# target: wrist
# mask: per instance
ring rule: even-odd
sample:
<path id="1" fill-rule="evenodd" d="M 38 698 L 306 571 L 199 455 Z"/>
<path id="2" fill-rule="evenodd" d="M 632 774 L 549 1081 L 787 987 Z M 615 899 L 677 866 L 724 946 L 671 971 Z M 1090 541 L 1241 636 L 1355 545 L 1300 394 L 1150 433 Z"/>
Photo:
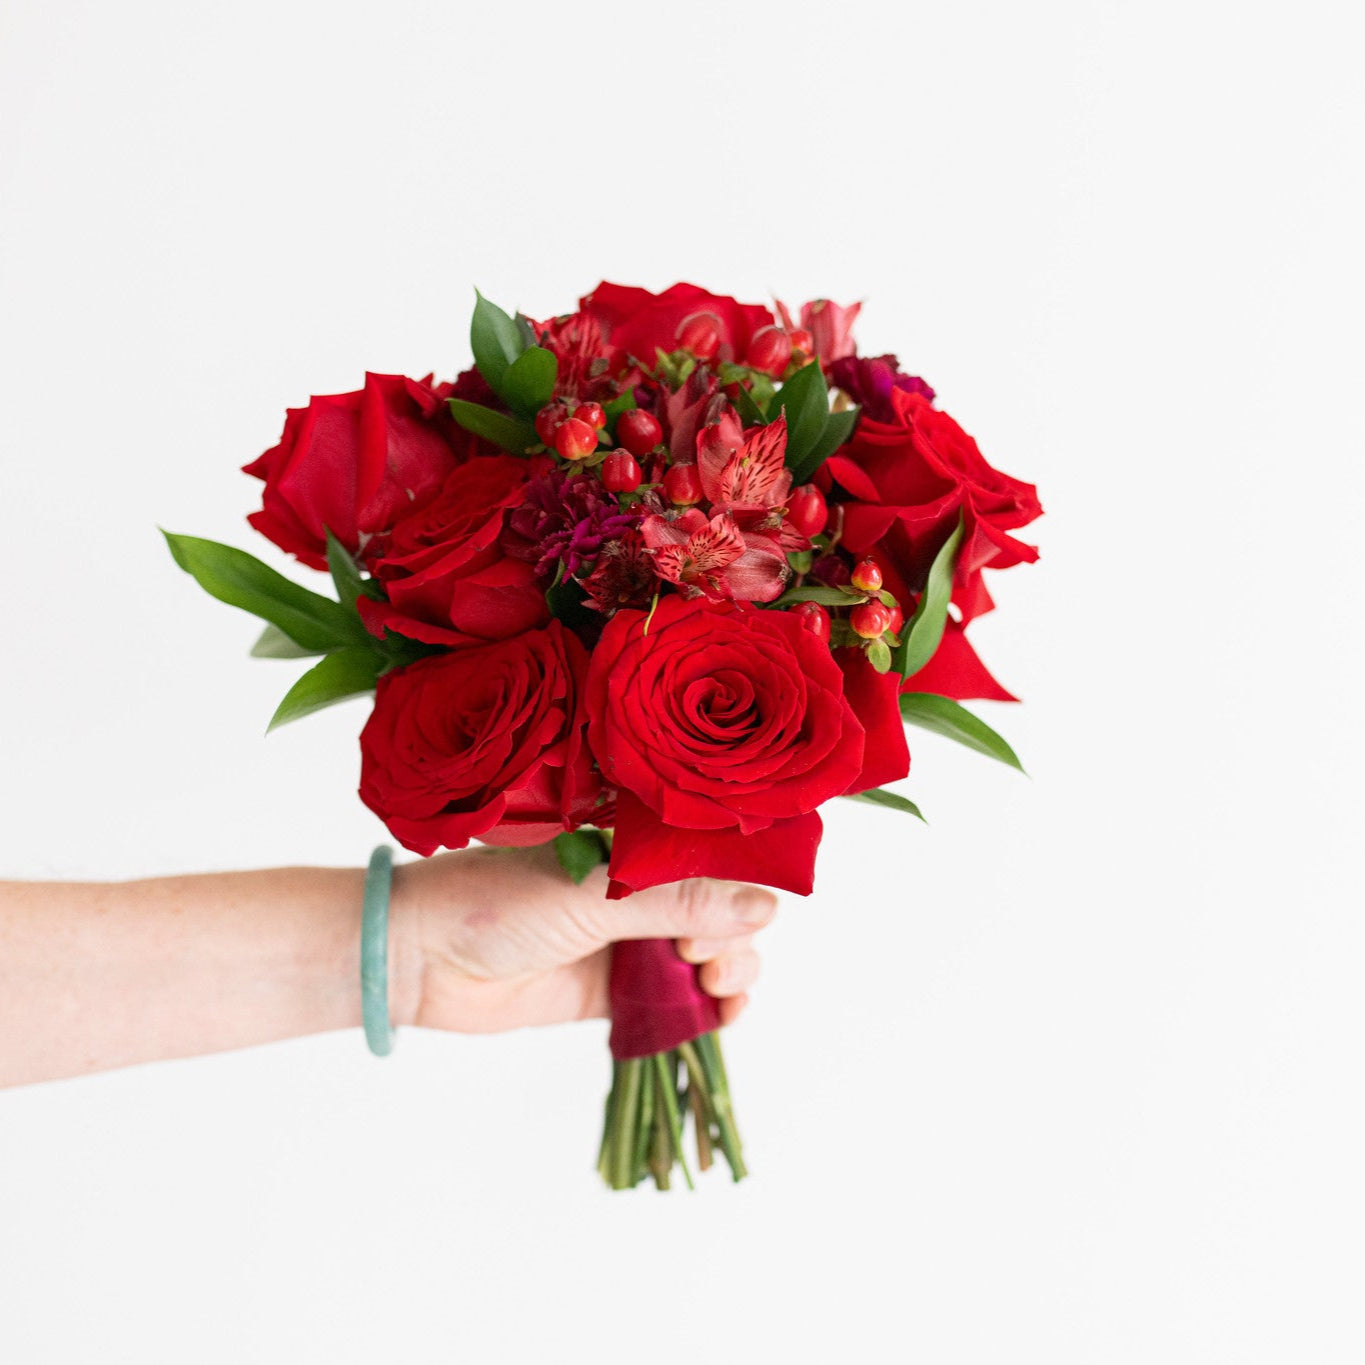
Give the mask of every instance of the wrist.
<path id="1" fill-rule="evenodd" d="M 389 902 L 388 977 L 390 1022 L 396 1028 L 416 1025 L 420 1017 L 425 973 L 425 952 L 423 943 L 421 907 L 414 892 L 414 864 L 394 864 Z"/>

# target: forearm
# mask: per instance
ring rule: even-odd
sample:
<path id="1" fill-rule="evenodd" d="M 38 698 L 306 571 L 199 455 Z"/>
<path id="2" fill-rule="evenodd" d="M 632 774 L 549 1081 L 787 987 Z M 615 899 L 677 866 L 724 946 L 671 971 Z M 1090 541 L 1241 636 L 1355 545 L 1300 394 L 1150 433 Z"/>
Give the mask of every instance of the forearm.
<path id="1" fill-rule="evenodd" d="M 293 868 L 103 884 L 0 883 L 0 1086 L 75 1075 L 162 1058 L 187 1057 L 360 1024 L 359 929 L 364 872 L 358 869 Z M 403 1008 L 402 951 L 391 953 L 391 983 L 398 1014 Z"/>

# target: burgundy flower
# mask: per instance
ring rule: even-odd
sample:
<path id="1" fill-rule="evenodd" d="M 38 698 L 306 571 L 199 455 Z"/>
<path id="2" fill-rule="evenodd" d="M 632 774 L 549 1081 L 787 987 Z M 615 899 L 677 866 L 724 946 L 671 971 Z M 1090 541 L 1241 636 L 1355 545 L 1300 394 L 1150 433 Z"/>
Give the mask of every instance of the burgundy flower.
<path id="1" fill-rule="evenodd" d="M 901 373 L 896 356 L 860 357 L 850 355 L 837 360 L 830 366 L 829 377 L 832 384 L 847 394 L 852 401 L 861 407 L 863 415 L 875 421 L 888 422 L 895 420 L 890 398 L 894 389 L 917 394 L 932 402 L 936 393 L 922 378 Z"/>
<path id="2" fill-rule="evenodd" d="M 592 573 L 580 582 L 587 595 L 586 605 L 607 615 L 623 608 L 645 609 L 659 586 L 655 564 L 638 530 L 630 530 L 619 539 L 607 543 L 598 557 Z"/>
<path id="3" fill-rule="evenodd" d="M 538 576 L 551 578 L 562 561 L 565 575 L 576 577 L 586 572 L 606 544 L 619 538 L 638 523 L 641 514 L 634 508 L 624 510 L 594 475 L 585 471 L 556 469 L 526 485 L 524 502 L 510 513 L 502 547 L 512 557 L 534 564 Z"/>

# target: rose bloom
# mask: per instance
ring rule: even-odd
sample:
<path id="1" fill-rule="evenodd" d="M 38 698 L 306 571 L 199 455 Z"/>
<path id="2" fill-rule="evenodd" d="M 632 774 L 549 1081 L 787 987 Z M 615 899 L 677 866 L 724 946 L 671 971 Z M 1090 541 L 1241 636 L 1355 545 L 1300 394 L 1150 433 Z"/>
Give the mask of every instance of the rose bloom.
<path id="1" fill-rule="evenodd" d="M 883 423 L 861 417 L 850 441 L 825 463 L 829 475 L 853 500 L 845 503 L 842 544 L 856 556 L 880 547 L 908 582 L 922 584 L 934 557 L 961 516 L 966 526 L 956 568 L 953 599 L 966 623 L 993 607 L 981 571 L 1037 560 L 1037 550 L 1007 534 L 1033 521 L 1041 512 L 1035 488 L 994 469 L 985 460 L 973 439 L 946 413 L 936 410 L 921 394 L 895 389 L 889 394 L 893 420 Z"/>
<path id="2" fill-rule="evenodd" d="M 429 657 L 379 678 L 373 711 L 361 735 L 362 770 L 360 796 L 404 846 L 426 857 L 441 847 L 462 848 L 474 837 L 489 843 L 524 845 L 541 843 L 591 817 L 599 786 L 583 741 L 582 686 L 588 664 L 586 649 L 556 620 L 544 629 L 529 631 L 498 643 L 466 647 Z"/>
<path id="3" fill-rule="evenodd" d="M 610 895 L 619 897 L 649 886 L 696 876 L 738 878 L 809 894 L 822 826 L 817 809 L 825 800 L 890 778 L 877 755 L 873 782 L 864 781 L 866 733 L 846 695 L 844 676 L 827 647 L 790 614 L 673 595 L 661 598 L 652 614 L 624 609 L 611 619 L 592 655 L 588 684 L 589 742 L 605 779 L 617 792 Z"/>
<path id="4" fill-rule="evenodd" d="M 372 566 L 388 597 L 385 603 L 361 596 L 357 606 L 367 626 L 379 636 L 386 627 L 412 639 L 438 644 L 502 639 L 543 624 L 550 618 L 542 584 L 537 583 L 534 565 L 507 556 L 500 543 L 506 509 L 520 504 L 528 477 L 539 470 L 541 462 L 505 455 L 475 457 L 451 471 L 437 492 L 394 524 L 383 555 Z"/>
<path id="5" fill-rule="evenodd" d="M 450 387 L 432 388 L 431 381 L 368 373 L 361 391 L 311 398 L 306 408 L 289 409 L 281 441 L 244 469 L 265 482 L 262 508 L 247 520 L 270 540 L 311 567 L 325 569 L 326 530 L 330 530 L 349 552 L 368 562 L 371 538 L 388 530 L 393 521 L 413 503 L 436 489 L 451 469 L 472 450 L 471 439 L 448 419 L 444 398 Z"/>
<path id="6" fill-rule="evenodd" d="M 771 312 L 762 305 L 742 305 L 731 297 L 714 295 L 697 286 L 679 282 L 657 296 L 641 288 L 603 283 L 580 301 L 581 312 L 601 324 L 612 348 L 628 352 L 652 368 L 657 348 L 669 353 L 676 349 L 679 325 L 695 313 L 710 313 L 718 320 L 721 330 L 721 347 L 717 360 L 742 360 L 754 332 L 774 322 Z"/>

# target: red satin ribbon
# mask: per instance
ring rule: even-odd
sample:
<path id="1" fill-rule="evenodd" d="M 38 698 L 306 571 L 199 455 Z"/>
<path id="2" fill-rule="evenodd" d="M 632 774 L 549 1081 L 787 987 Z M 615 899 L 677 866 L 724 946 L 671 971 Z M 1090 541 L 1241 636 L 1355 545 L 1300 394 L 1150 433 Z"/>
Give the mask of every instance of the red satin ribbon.
<path id="1" fill-rule="evenodd" d="M 698 984 L 698 967 L 681 960 L 671 939 L 621 941 L 614 945 L 609 982 L 612 1025 L 609 1043 L 613 1057 L 620 1060 L 662 1053 L 719 1027 L 719 1001 L 705 993 Z"/>

